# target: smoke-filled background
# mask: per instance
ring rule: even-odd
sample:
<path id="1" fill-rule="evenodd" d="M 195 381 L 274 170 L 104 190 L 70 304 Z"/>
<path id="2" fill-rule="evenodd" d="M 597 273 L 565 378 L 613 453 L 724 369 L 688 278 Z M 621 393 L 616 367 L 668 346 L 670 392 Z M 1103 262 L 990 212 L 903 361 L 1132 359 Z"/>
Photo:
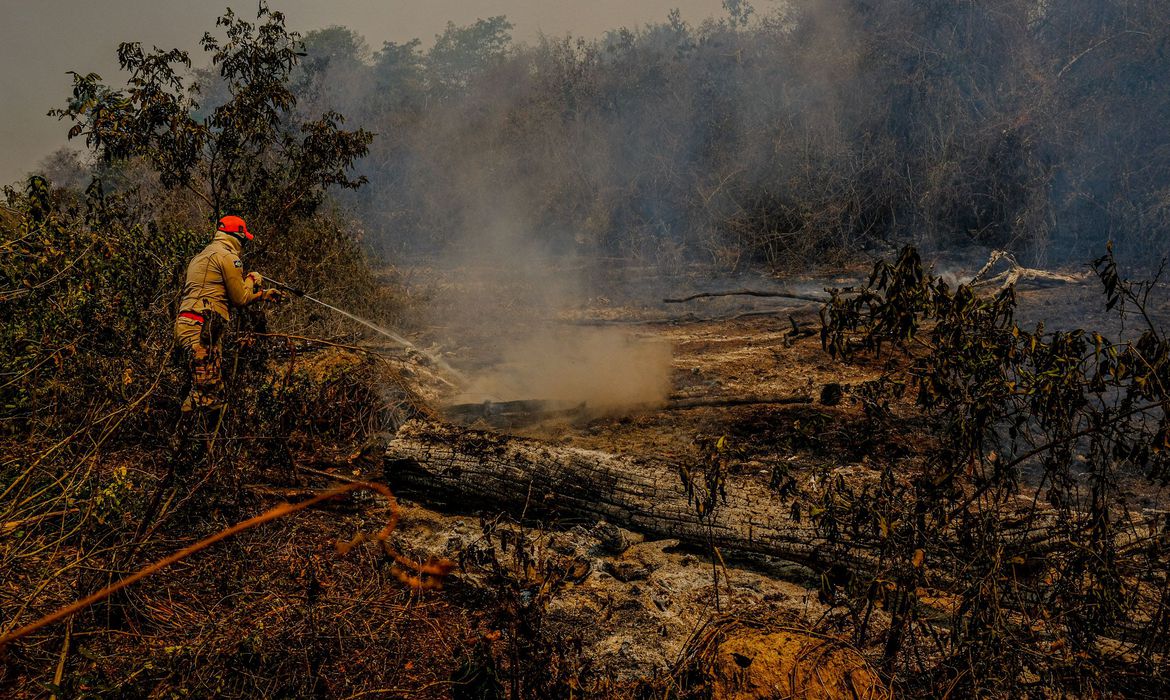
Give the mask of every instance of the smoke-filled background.
<path id="1" fill-rule="evenodd" d="M 1079 264 L 1101 253 L 1109 240 L 1128 261 L 1155 262 L 1166 254 L 1170 187 L 1170 94 L 1165 90 L 1170 2 L 1058 2 L 822 1 L 763 5 L 726 1 L 723 16 L 694 25 L 675 12 L 648 26 L 615 29 L 598 38 L 552 37 L 517 44 L 505 16 L 449 28 L 432 44 L 412 42 L 368 46 L 358 30 L 336 27 L 309 33 L 299 88 L 307 114 L 334 108 L 378 135 L 361 169 L 370 184 L 345 198 L 374 250 L 392 260 L 426 257 L 458 262 L 467 273 L 525 280 L 532 297 L 508 303 L 496 337 L 519 338 L 530 362 L 547 348 L 513 327 L 517 314 L 550 314 L 589 295 L 594 273 L 558 274 L 555 270 L 644 265 L 668 272 L 696 262 L 731 272 L 759 266 L 782 272 L 852 260 L 859 251 L 887 250 L 908 242 L 933 250 L 1010 248 L 1035 265 Z M 496 318 L 501 285 L 487 285 L 458 304 L 476 319 Z M 607 353 L 603 362 L 583 374 L 616 366 Z"/>
<path id="2" fill-rule="evenodd" d="M 347 199 L 373 249 L 388 256 L 461 250 L 472 257 L 490 247 L 500 226 L 552 253 L 673 263 L 700 260 L 735 269 L 755 262 L 781 267 L 839 259 L 860 248 L 911 242 L 943 248 L 970 244 L 1014 248 L 1043 263 L 1082 262 L 1114 239 L 1121 254 L 1136 260 L 1156 259 L 1165 252 L 1170 185 L 1167 75 L 1170 5 L 1166 2 L 1083 0 L 1056 3 L 826 0 L 752 5 L 728 0 L 721 16 L 696 24 L 673 12 L 656 23 L 610 31 L 599 37 L 550 36 L 516 42 L 511 20 L 502 16 L 449 26 L 434 39 L 368 44 L 361 28 L 331 27 L 304 35 L 306 56 L 297 69 L 299 108 L 307 115 L 333 108 L 378 135 L 360 169 L 370 183 Z M 202 102 L 214 105 L 216 90 L 209 77 Z"/>
<path id="3" fill-rule="evenodd" d="M 374 247 L 387 255 L 489 247 L 497 227 L 517 228 L 546 250 L 597 258 L 635 258 L 659 264 L 698 260 L 733 268 L 759 262 L 779 267 L 832 261 L 874 244 L 912 242 L 940 248 L 969 245 L 1012 247 L 1048 264 L 1086 260 L 1113 239 L 1122 255 L 1144 261 L 1164 254 L 1170 189 L 1167 74 L 1170 3 L 1086 0 L 1057 3 L 824 0 L 754 8 L 743 2 L 725 2 L 725 17 L 694 26 L 673 13 L 655 25 L 611 31 L 601 38 L 549 38 L 518 45 L 504 16 L 448 28 L 431 46 L 415 41 L 369 47 L 358 30 L 336 27 L 307 34 L 300 90 L 308 113 L 333 107 L 379 135 L 361 169 L 371 183 L 349 199 Z"/>

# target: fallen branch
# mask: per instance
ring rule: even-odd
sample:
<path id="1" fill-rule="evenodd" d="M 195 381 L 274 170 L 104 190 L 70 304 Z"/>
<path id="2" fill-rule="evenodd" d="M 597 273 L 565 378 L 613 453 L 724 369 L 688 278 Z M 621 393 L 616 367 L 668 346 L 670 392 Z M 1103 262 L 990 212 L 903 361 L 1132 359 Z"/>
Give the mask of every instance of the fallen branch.
<path id="1" fill-rule="evenodd" d="M 678 316 L 624 319 L 592 319 L 588 318 L 559 320 L 558 323 L 569 325 L 592 326 L 629 326 L 676 325 L 736 321 L 744 318 L 761 317 L 773 317 L 778 316 L 779 312 L 789 307 L 782 306 L 775 309 L 747 311 L 731 314 L 701 317 L 691 312 Z"/>
<path id="2" fill-rule="evenodd" d="M 472 425 L 482 421 L 497 427 L 515 427 L 532 424 L 544 420 L 585 416 L 590 415 L 590 406 L 584 402 L 575 402 L 536 400 L 515 400 L 511 401 L 458 404 L 447 407 L 444 411 L 445 416 L 450 420 L 463 425 Z M 764 396 L 749 395 L 736 397 L 684 397 L 672 398 L 663 405 L 646 406 L 658 410 L 670 411 L 706 407 L 730 407 L 752 405 L 788 405 L 813 403 L 813 398 L 804 395 L 788 396 Z"/>
<path id="3" fill-rule="evenodd" d="M 63 680 L 65 667 L 71 642 L 73 624 L 71 619 L 67 625 L 61 650 L 53 679 L 53 687 L 60 688 Z M 50 694 L 50 700 L 57 700 L 57 693 Z"/>
<path id="4" fill-rule="evenodd" d="M 785 298 L 820 303 L 828 303 L 829 297 L 806 295 L 788 291 L 737 290 L 724 292 L 703 292 L 680 298 L 664 298 L 663 303 L 682 303 L 702 298 L 733 296 L 748 296 L 768 298 Z"/>
<path id="5" fill-rule="evenodd" d="M 968 285 L 972 287 L 999 285 L 1002 290 L 1024 281 L 1043 286 L 1058 284 L 1071 284 L 1083 282 L 1088 274 L 1072 275 L 1025 267 L 1019 264 L 1012 253 L 1000 250 L 996 250 L 991 253 L 988 261 L 971 279 Z M 985 277 L 999 261 L 1007 261 L 1008 269 L 992 277 Z"/>

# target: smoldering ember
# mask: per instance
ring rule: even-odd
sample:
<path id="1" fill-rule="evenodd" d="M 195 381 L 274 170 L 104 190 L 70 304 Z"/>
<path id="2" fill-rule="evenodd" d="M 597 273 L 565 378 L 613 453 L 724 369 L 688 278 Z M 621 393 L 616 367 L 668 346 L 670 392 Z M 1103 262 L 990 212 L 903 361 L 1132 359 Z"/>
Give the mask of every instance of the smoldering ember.
<path id="1" fill-rule="evenodd" d="M 101 11 L 19 2 L 5 16 L 2 166 L 17 174 L 0 199 L 0 696 L 16 698 L 618 698 L 1170 698 L 1170 167 L 1170 3 L 1122 0 L 809 2 L 483 3 L 261 1 L 192 23 L 196 5 L 116 0 Z M 47 122 L 55 131 L 39 162 L 21 160 Z M 73 62 L 55 88 L 34 76 L 65 58 Z M 157 46 L 152 22 L 188 43 Z"/>

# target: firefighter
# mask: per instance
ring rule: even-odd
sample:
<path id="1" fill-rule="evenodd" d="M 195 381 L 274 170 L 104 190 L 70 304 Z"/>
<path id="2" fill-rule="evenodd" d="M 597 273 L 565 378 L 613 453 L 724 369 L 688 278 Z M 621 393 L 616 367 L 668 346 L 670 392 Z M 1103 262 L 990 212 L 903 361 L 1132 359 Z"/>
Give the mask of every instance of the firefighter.
<path id="1" fill-rule="evenodd" d="M 275 289 L 262 290 L 262 276 L 254 271 L 245 274 L 240 256 L 245 244 L 253 239 L 243 219 L 237 216 L 225 216 L 218 221 L 217 232 L 209 245 L 192 259 L 188 266 L 175 330 L 176 342 L 186 352 L 192 379 L 191 390 L 181 407 L 185 413 L 195 408 L 209 408 L 221 405 L 221 348 L 232 307 L 243 307 L 258 301 L 281 301 L 282 293 Z"/>

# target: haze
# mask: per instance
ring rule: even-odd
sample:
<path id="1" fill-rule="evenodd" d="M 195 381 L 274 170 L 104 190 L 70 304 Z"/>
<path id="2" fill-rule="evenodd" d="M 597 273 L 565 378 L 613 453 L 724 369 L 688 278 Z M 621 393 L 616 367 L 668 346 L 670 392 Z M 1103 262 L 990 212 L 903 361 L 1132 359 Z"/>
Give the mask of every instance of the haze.
<path id="1" fill-rule="evenodd" d="M 4 0 L 0 34 L 0 184 L 13 182 L 33 170 L 45 156 L 65 144 L 66 126 L 45 115 L 48 110 L 62 105 L 72 85 L 66 71 L 96 72 L 117 86 L 116 45 L 123 41 L 140 41 L 144 44 L 188 49 L 198 65 L 202 52 L 196 52 L 198 39 L 231 0 L 192 2 L 188 0 L 104 0 L 95 3 L 72 0 Z M 595 37 L 609 29 L 663 20 L 671 8 L 678 8 L 685 20 L 695 23 L 721 12 L 721 0 L 590 0 L 357 0 L 272 0 L 269 5 L 286 13 L 289 27 L 303 31 L 334 25 L 351 27 L 363 35 L 375 50 L 385 41 L 404 41 L 418 37 L 428 44 L 448 21 L 466 25 L 479 18 L 503 14 L 516 26 L 512 34 L 517 41 L 530 41 L 541 34 Z M 236 2 L 233 7 L 244 16 L 252 12 L 254 2 Z"/>

